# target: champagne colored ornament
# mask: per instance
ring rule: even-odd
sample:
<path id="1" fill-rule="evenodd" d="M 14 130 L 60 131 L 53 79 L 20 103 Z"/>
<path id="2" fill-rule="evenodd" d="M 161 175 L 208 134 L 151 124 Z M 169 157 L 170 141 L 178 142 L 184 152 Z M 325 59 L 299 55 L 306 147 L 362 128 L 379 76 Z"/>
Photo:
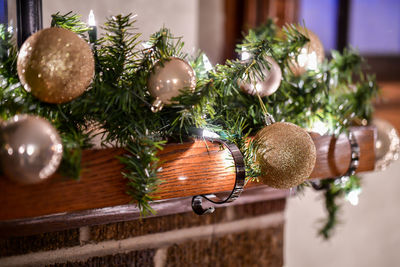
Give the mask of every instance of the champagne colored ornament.
<path id="1" fill-rule="evenodd" d="M 22 84 L 26 91 L 30 92 L 36 97 L 44 102 L 58 104 L 68 102 L 80 96 L 87 88 L 91 83 L 94 73 L 94 58 L 88 43 L 71 31 L 60 28 L 48 28 L 37 32 L 31 36 L 25 41 L 20 50 L 17 62 L 18 75 Z"/>
<path id="2" fill-rule="evenodd" d="M 376 126 L 377 130 L 377 138 L 375 144 L 375 169 L 379 170 L 383 170 L 387 168 L 391 163 L 399 158 L 400 148 L 400 139 L 398 134 L 396 130 L 390 123 L 385 120 L 376 118 L 372 120 L 372 125 Z"/>
<path id="3" fill-rule="evenodd" d="M 23 184 L 31 184 L 38 183 L 50 177 L 57 169 L 62 158 L 63 149 L 60 137 L 55 128 L 46 120 L 42 118 L 30 115 L 17 115 L 2 124 L 0 136 L 1 143 L 0 152 L 0 159 L 2 170 L 6 175 L 10 179 Z"/>
<path id="4" fill-rule="evenodd" d="M 154 66 L 148 80 L 148 89 L 151 95 L 156 98 L 152 106 L 152 111 L 157 112 L 161 110 L 164 104 L 171 104 L 171 98 L 179 96 L 182 90 L 187 90 L 194 91 L 196 86 L 196 78 L 195 73 L 191 66 L 186 61 L 172 56 L 169 61 L 157 62 Z"/>
<path id="5" fill-rule="evenodd" d="M 309 40 L 301 49 L 296 59 L 291 61 L 289 66 L 294 75 L 299 76 L 306 72 L 308 70 L 315 70 L 319 67 L 317 66 L 322 63 L 324 59 L 324 49 L 322 44 L 320 40 L 316 34 L 309 30 L 303 27 L 297 27 L 298 31 L 307 37 Z"/>
<path id="6" fill-rule="evenodd" d="M 310 175 L 314 167 L 316 159 L 316 149 L 313 141 L 308 133 L 303 129 L 295 124 L 283 122 L 276 122 L 261 129 L 257 134 L 255 138 L 258 146 L 256 155 L 262 174 L 259 178 L 262 183 L 275 188 L 287 189 L 298 185 L 305 181 Z"/>
<path id="7" fill-rule="evenodd" d="M 267 62 L 270 64 L 270 69 L 264 68 L 262 69 L 264 76 L 263 80 L 258 76 L 254 82 L 248 83 L 243 80 L 240 80 L 239 84 L 242 90 L 247 93 L 251 95 L 256 95 L 257 93 L 262 97 L 271 95 L 276 92 L 280 85 L 282 77 L 282 73 L 280 68 L 276 61 L 271 57 L 266 57 Z"/>

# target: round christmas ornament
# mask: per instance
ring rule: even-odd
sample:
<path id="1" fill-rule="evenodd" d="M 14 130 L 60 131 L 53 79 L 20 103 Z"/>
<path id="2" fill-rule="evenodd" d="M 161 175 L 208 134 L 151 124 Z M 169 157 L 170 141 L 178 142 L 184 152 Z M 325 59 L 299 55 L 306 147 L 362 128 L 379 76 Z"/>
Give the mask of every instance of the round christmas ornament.
<path id="1" fill-rule="evenodd" d="M 179 58 L 173 57 L 166 61 L 160 61 L 155 64 L 148 79 L 148 89 L 151 95 L 156 98 L 152 106 L 152 111 L 157 112 L 161 110 L 164 104 L 171 104 L 171 98 L 179 96 L 182 90 L 187 90 L 194 91 L 196 86 L 196 78 L 195 73 L 191 66 L 185 61 Z"/>
<path id="2" fill-rule="evenodd" d="M 17 115 L 2 124 L 0 136 L 1 143 L 0 152 L 0 159 L 2 170 L 8 178 L 20 183 L 27 184 L 38 183 L 50 177 L 57 169 L 62 158 L 63 149 L 60 137 L 55 128 L 46 120 L 42 118 L 30 115 Z"/>
<path id="3" fill-rule="evenodd" d="M 91 49 L 87 42 L 71 31 L 60 28 L 49 28 L 38 31 L 27 39 L 22 46 L 19 53 L 17 63 L 18 75 L 20 80 L 26 91 L 30 92 L 36 97 L 44 102 L 58 104 L 68 102 L 80 96 L 87 88 L 91 83 L 94 73 L 94 58 Z"/>
<path id="4" fill-rule="evenodd" d="M 258 146 L 256 155 L 262 174 L 259 180 L 263 183 L 274 188 L 287 189 L 298 185 L 305 181 L 310 175 L 314 167 L 316 159 L 316 149 L 313 141 L 308 133 L 303 129 L 295 124 L 283 122 L 276 122 L 261 129 L 257 134 L 255 138 Z"/>
<path id="5" fill-rule="evenodd" d="M 266 57 L 267 62 L 270 64 L 270 69 L 264 68 L 262 69 L 264 76 L 264 81 L 259 77 L 254 81 L 252 83 L 248 83 L 243 80 L 240 81 L 239 84 L 242 90 L 247 93 L 251 95 L 256 95 L 257 93 L 262 97 L 272 95 L 279 88 L 281 81 L 282 77 L 282 73 L 280 68 L 276 61 L 271 57 Z"/>
<path id="6" fill-rule="evenodd" d="M 383 170 L 387 168 L 391 163 L 399 158 L 400 148 L 400 139 L 398 134 L 396 130 L 390 123 L 386 121 L 381 119 L 376 118 L 372 120 L 372 125 L 376 126 L 377 130 L 377 138 L 375 144 L 375 169 L 379 170 Z"/>
<path id="7" fill-rule="evenodd" d="M 322 63 L 324 59 L 324 49 L 322 44 L 320 40 L 316 34 L 309 30 L 303 27 L 297 27 L 298 31 L 307 37 L 310 40 L 301 48 L 300 52 L 295 60 L 292 60 L 289 66 L 294 75 L 298 76 L 303 74 L 308 70 L 317 70 L 318 65 Z"/>

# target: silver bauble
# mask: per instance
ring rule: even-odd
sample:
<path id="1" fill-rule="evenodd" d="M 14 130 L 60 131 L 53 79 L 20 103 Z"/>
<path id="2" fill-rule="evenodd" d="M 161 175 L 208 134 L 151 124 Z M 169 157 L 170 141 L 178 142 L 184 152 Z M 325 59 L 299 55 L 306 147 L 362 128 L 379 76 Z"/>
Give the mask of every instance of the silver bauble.
<path id="1" fill-rule="evenodd" d="M 148 79 L 148 89 L 151 95 L 156 98 L 152 106 L 152 111 L 156 112 L 161 110 L 164 104 L 171 104 L 171 99 L 180 95 L 182 90 L 187 90 L 194 91 L 196 86 L 196 76 L 194 71 L 188 63 L 180 58 L 173 57 L 166 61 L 160 61 L 155 64 Z"/>
<path id="2" fill-rule="evenodd" d="M 243 80 L 240 81 L 239 84 L 242 90 L 251 95 L 256 95 L 257 93 L 262 97 L 271 95 L 279 88 L 281 81 L 282 77 L 282 73 L 280 68 L 276 61 L 271 57 L 266 57 L 266 61 L 270 63 L 270 69 L 264 68 L 262 69 L 264 76 L 263 80 L 258 76 L 254 82 L 248 83 Z"/>
<path id="3" fill-rule="evenodd" d="M 38 183 L 50 177 L 57 169 L 62 158 L 63 149 L 60 137 L 55 128 L 46 120 L 37 116 L 27 115 L 17 115 L 2 124 L 0 138 L 1 142 L 0 153 L 0 160 L 3 171 L 7 177 L 17 182 L 24 184 L 29 184 Z"/>
<path id="4" fill-rule="evenodd" d="M 320 40 L 316 34 L 309 30 L 303 27 L 297 27 L 298 31 L 307 37 L 309 40 L 300 50 L 298 55 L 296 59 L 291 61 L 289 66 L 294 75 L 298 76 L 303 74 L 308 70 L 317 70 L 319 64 L 323 62 L 325 55 L 323 46 Z"/>
<path id="5" fill-rule="evenodd" d="M 379 170 L 383 170 L 387 168 L 392 162 L 398 159 L 400 151 L 400 141 L 399 136 L 396 130 L 390 123 L 385 120 L 376 118 L 372 120 L 372 125 L 376 126 L 377 130 L 377 136 L 375 144 L 375 169 Z"/>

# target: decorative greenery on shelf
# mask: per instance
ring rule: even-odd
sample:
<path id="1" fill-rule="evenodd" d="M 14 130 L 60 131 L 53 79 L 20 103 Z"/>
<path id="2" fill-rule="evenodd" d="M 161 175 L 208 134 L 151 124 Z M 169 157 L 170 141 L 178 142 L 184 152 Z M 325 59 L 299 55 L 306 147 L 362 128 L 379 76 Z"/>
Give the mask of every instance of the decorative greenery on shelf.
<path id="1" fill-rule="evenodd" d="M 127 179 L 128 193 L 144 215 L 153 211 L 149 203 L 160 182 L 157 176 L 159 162 L 156 153 L 166 141 L 183 140 L 190 136 L 193 128 L 206 128 L 218 133 L 221 137 L 236 143 L 244 155 L 249 179 L 256 179 L 260 174 L 258 165 L 254 162 L 254 154 L 257 147 L 255 143 L 246 141 L 247 137 L 254 134 L 264 126 L 264 115 L 266 109 L 279 121 L 289 121 L 309 130 L 321 122 L 326 128 L 325 134 L 339 134 L 358 122 L 369 121 L 372 110 L 371 99 L 378 93 L 374 78 L 361 74 L 361 57 L 352 50 L 346 50 L 342 53 L 332 51 L 332 59 L 324 61 L 317 69 L 296 77 L 290 70 L 290 64 L 309 39 L 298 31 L 296 25 L 287 25 L 281 32 L 271 20 L 261 27 L 250 31 L 237 48 L 238 54 L 245 50 L 252 60 L 227 60 L 225 64 L 212 66 L 204 54 L 200 53 L 189 61 L 196 73 L 197 83 L 195 92 L 185 91 L 159 112 L 153 113 L 150 108 L 153 98 L 147 91 L 147 80 L 155 63 L 174 57 L 188 59 L 188 55 L 182 52 L 183 44 L 182 40 L 173 36 L 168 29 L 164 28 L 152 35 L 146 43 L 140 42 L 131 15 L 118 15 L 108 19 L 104 26 L 105 34 L 92 45 L 95 58 L 95 75 L 92 85 L 81 97 L 66 104 L 57 105 L 40 102 L 23 89 L 18 79 L 16 67 L 17 50 L 13 43 L 11 30 L 1 27 L 0 52 L 0 74 L 2 78 L 0 93 L 0 117 L 5 120 L 18 113 L 36 114 L 47 118 L 59 131 L 63 141 L 64 155 L 60 172 L 69 177 L 79 178 L 81 169 L 80 163 L 82 150 L 91 147 L 90 140 L 97 135 L 103 135 L 103 143 L 126 147 L 128 153 L 120 158 L 125 167 L 123 174 Z M 248 82 L 258 77 L 264 78 L 262 68 L 270 68 L 266 56 L 273 57 L 282 69 L 283 81 L 275 94 L 261 98 L 243 93 L 237 82 L 245 77 Z M 58 13 L 52 16 L 52 26 L 66 28 L 86 38 L 89 28 L 79 20 L 79 16 L 69 13 L 62 15 Z M 335 198 L 344 191 L 334 187 L 335 180 L 325 180 L 326 188 L 327 209 L 329 213 L 329 221 L 321 232 L 326 238 L 334 225 L 336 210 Z"/>

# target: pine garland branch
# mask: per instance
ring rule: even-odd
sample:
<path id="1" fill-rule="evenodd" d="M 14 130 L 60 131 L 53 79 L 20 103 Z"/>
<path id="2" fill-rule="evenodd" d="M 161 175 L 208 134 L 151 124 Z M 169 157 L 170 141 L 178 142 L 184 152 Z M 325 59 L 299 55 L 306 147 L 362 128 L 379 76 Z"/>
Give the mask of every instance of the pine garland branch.
<path id="1" fill-rule="evenodd" d="M 91 28 L 87 26 L 88 25 L 80 20 L 81 16 L 73 13 L 71 10 L 70 12 L 69 12 L 65 14 L 60 14 L 60 12 L 56 12 L 58 13 L 52 15 L 51 26 L 52 27 L 57 27 L 67 29 L 72 31 L 78 34 L 83 38 L 86 39 L 86 34 Z"/>
<path id="2" fill-rule="evenodd" d="M 332 235 L 335 228 L 338 222 L 337 215 L 340 210 L 340 207 L 337 203 L 337 198 L 348 195 L 351 191 L 360 190 L 361 185 L 360 180 L 357 176 L 351 176 L 335 179 L 328 179 L 320 181 L 320 187 L 324 189 L 325 203 L 325 207 L 328 214 L 328 218 L 325 221 L 322 227 L 319 231 L 319 234 L 325 239 L 329 239 Z"/>
<path id="3" fill-rule="evenodd" d="M 141 212 L 141 215 L 146 216 L 150 214 L 154 214 L 155 212 L 149 204 L 149 202 L 155 200 L 152 196 L 157 190 L 158 186 L 161 182 L 158 178 L 157 174 L 159 165 L 159 159 L 156 154 L 157 154 L 158 150 L 162 150 L 162 145 L 166 142 L 162 141 L 155 142 L 147 137 L 144 137 L 137 140 L 132 140 L 126 145 L 126 150 L 130 153 L 119 159 L 126 166 L 123 175 L 129 180 L 127 193 L 133 198 Z"/>

